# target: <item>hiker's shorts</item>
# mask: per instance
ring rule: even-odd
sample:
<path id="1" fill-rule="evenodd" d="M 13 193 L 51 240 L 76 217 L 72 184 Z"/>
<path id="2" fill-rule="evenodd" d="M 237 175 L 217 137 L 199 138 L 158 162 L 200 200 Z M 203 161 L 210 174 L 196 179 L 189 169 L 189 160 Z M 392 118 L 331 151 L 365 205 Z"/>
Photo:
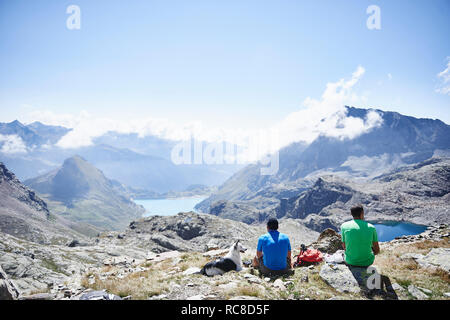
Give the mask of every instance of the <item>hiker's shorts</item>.
<path id="1" fill-rule="evenodd" d="M 259 266 L 258 268 L 261 275 L 268 276 L 274 276 L 291 275 L 295 272 L 287 266 L 285 269 L 281 270 L 273 270 L 265 266 L 263 262 L 263 258 L 258 258 Z"/>

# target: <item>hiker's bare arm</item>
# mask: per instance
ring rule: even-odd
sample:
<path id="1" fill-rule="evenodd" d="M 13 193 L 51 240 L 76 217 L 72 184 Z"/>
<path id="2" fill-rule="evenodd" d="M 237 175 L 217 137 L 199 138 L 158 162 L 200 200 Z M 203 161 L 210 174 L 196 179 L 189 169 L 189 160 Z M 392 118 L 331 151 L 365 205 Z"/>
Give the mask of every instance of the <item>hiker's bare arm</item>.
<path id="1" fill-rule="evenodd" d="M 291 256 L 291 251 L 289 250 L 287 254 L 287 260 L 290 268 L 292 267 Z"/>
<path id="2" fill-rule="evenodd" d="M 257 251 L 256 253 L 256 257 L 254 257 L 252 264 L 252 266 L 256 268 L 257 267 L 260 265 L 259 260 L 260 259 L 262 258 L 263 254 L 263 252 L 261 251 Z"/>
<path id="3" fill-rule="evenodd" d="M 377 242 L 373 242 L 372 248 L 375 255 L 377 255 L 380 251 L 379 243 Z"/>
<path id="4" fill-rule="evenodd" d="M 342 241 L 342 246 L 345 251 L 346 247 L 345 249 L 345 243 L 343 242 Z"/>

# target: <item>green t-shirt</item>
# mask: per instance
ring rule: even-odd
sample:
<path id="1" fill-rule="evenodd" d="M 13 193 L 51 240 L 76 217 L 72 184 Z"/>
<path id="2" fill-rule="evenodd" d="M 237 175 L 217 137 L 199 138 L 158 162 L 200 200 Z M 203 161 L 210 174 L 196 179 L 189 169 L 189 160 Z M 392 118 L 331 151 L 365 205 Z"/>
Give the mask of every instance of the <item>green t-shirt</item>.
<path id="1" fill-rule="evenodd" d="M 341 234 L 342 240 L 345 244 L 345 259 L 346 263 L 356 266 L 369 266 L 374 262 L 375 256 L 372 250 L 372 242 L 378 242 L 378 236 L 375 227 L 371 224 L 363 220 L 356 219 L 346 222 L 341 225 Z"/>

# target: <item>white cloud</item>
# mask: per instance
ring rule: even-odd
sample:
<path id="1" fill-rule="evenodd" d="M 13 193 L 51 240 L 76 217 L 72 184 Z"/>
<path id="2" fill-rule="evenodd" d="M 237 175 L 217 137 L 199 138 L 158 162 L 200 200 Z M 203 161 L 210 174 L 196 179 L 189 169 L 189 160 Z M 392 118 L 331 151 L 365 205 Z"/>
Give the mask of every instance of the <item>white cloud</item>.
<path id="1" fill-rule="evenodd" d="M 243 146 L 245 151 L 241 156 L 253 161 L 268 152 L 272 153 L 291 143 L 300 141 L 310 143 L 321 135 L 342 139 L 355 137 L 366 132 L 379 125 L 382 121 L 381 116 L 375 111 L 369 112 L 366 119 L 348 116 L 345 105 L 362 103 L 366 103 L 367 97 L 356 94 L 353 89 L 365 72 L 364 68 L 359 66 L 349 79 L 341 79 L 336 82 L 328 83 L 324 92 L 319 100 L 308 97 L 304 101 L 301 110 L 291 113 L 283 120 L 268 128 L 263 128 L 259 130 L 214 128 L 207 127 L 200 121 L 179 125 L 167 119 L 146 118 L 122 121 L 106 118 L 94 118 L 86 110 L 77 115 L 63 114 L 56 114 L 50 111 L 30 113 L 30 119 L 37 120 L 47 124 L 62 125 L 73 129 L 56 144 L 62 148 L 75 148 L 92 145 L 94 138 L 101 136 L 109 131 L 113 131 L 124 134 L 135 133 L 142 137 L 150 135 L 177 141 L 193 138 L 208 142 L 227 141 L 239 146 Z"/>
<path id="2" fill-rule="evenodd" d="M 450 57 L 447 57 L 447 64 L 445 69 L 441 72 L 437 74 L 438 79 L 440 80 L 440 84 L 436 90 L 436 92 L 443 94 L 450 95 Z"/>
<path id="3" fill-rule="evenodd" d="M 294 141 L 301 141 L 310 143 L 321 135 L 338 138 L 338 139 L 353 138 L 381 124 L 382 118 L 377 112 L 373 111 L 369 112 L 366 119 L 347 116 L 346 104 L 365 101 L 365 97 L 361 97 L 355 94 L 352 89 L 366 71 L 360 65 L 349 80 L 341 79 L 334 83 L 328 83 L 324 92 L 320 100 L 313 99 L 309 97 L 302 104 L 306 107 L 299 111 L 292 113 L 277 125 L 280 135 L 283 139 L 281 146 L 285 146 Z"/>
<path id="4" fill-rule="evenodd" d="M 27 148 L 25 144 L 21 138 L 17 135 L 4 135 L 0 134 L 0 146 L 1 144 L 0 152 L 7 154 L 27 153 Z"/>

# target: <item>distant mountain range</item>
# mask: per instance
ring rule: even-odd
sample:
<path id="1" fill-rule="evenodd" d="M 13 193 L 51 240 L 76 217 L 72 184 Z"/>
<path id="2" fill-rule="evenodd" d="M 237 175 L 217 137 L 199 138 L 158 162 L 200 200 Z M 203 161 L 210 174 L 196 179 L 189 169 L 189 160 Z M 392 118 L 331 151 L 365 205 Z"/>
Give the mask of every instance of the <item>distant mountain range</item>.
<path id="1" fill-rule="evenodd" d="M 260 170 L 263 166 L 259 163 L 250 165 L 240 170 L 219 187 L 215 193 L 196 206 L 198 210 L 250 222 L 254 222 L 266 218 L 268 214 L 280 206 L 282 199 L 294 198 L 314 187 L 320 177 L 327 176 L 354 181 L 370 181 L 378 176 L 388 173 L 397 168 L 411 164 L 418 163 L 434 156 L 450 156 L 450 126 L 439 120 L 421 119 L 405 116 L 395 112 L 388 112 L 376 110 L 382 117 L 383 121 L 381 125 L 353 139 L 339 139 L 321 136 L 309 145 L 301 143 L 293 143 L 279 151 L 279 171 L 274 175 L 261 175 Z M 364 119 L 370 110 L 347 107 L 348 116 L 358 117 Z M 237 210 L 237 207 L 248 214 L 241 213 L 241 218 L 237 218 L 232 212 Z M 320 210 L 309 211 L 302 207 L 309 214 L 315 213 L 319 214 Z"/>
<path id="2" fill-rule="evenodd" d="M 308 225 L 318 230 L 322 227 L 336 224 L 340 218 L 332 219 L 330 208 L 337 205 L 336 218 L 352 203 L 358 200 L 374 206 L 383 190 L 390 190 L 390 183 L 383 183 L 382 189 L 380 177 L 403 168 L 413 173 L 400 179 L 416 176 L 415 165 L 422 165 L 431 159 L 442 163 L 442 172 L 446 173 L 450 151 L 450 126 L 439 120 L 420 119 L 386 111 L 346 107 L 347 116 L 365 119 L 369 112 L 376 112 L 383 118 L 380 125 L 352 139 L 339 139 L 322 135 L 310 144 L 295 142 L 279 150 L 279 170 L 273 175 L 261 175 L 260 171 L 263 166 L 259 163 L 248 165 L 233 174 L 240 166 L 184 165 L 176 166 L 167 157 L 176 142 L 165 140 L 152 136 L 142 138 L 134 134 L 121 134 L 110 132 L 95 139 L 92 146 L 74 149 L 63 149 L 54 145 L 71 129 L 34 123 L 25 126 L 17 121 L 0 125 L 0 158 L 11 169 L 29 177 L 25 183 L 36 191 L 44 199 L 51 211 L 64 216 L 71 220 L 92 224 L 95 228 L 118 229 L 123 228 L 129 220 L 141 214 L 141 210 L 129 199 L 133 197 L 148 197 L 153 198 L 212 193 L 208 198 L 196 206 L 196 210 L 249 223 L 260 222 L 272 215 L 302 219 Z M 419 200 L 402 195 L 415 203 L 415 207 L 434 212 L 434 217 L 444 218 L 426 205 L 436 202 L 438 209 L 445 194 L 437 197 L 424 193 Z M 25 147 L 25 152 L 7 152 L 15 140 L 11 136 L 21 141 Z M 402 211 L 397 218 L 407 217 L 412 220 L 411 212 L 417 210 L 400 205 Z M 437 189 L 447 190 L 442 180 L 439 186 L 430 187 L 432 195 Z M 438 165 L 426 165 L 429 175 L 438 177 L 433 170 Z M 374 189 L 374 193 L 353 187 L 359 185 Z M 315 190 L 323 191 L 324 200 Z M 376 215 L 382 216 L 381 209 Z M 217 189 L 211 185 L 220 185 Z"/>
<path id="3" fill-rule="evenodd" d="M 48 126 L 43 124 L 39 122 L 34 122 L 28 125 L 25 125 L 16 120 L 9 123 L 0 123 L 0 134 L 7 135 L 16 135 L 22 139 L 26 144 L 28 148 L 32 149 L 40 147 L 44 145 L 52 145 L 56 143 L 65 135 L 72 130 L 59 126 Z"/>
<path id="4" fill-rule="evenodd" d="M 131 220 L 141 217 L 145 210 L 143 207 L 137 205 L 131 200 L 129 194 L 125 193 L 126 188 L 116 181 L 106 178 L 103 173 L 78 155 L 73 157 L 66 159 L 61 167 L 51 172 L 38 177 L 24 181 L 27 186 L 37 191 L 42 198 L 47 202 L 51 211 L 72 221 L 88 223 L 100 229 L 113 230 L 117 230 L 125 228 Z"/>
<path id="5" fill-rule="evenodd" d="M 61 166 L 64 160 L 78 154 L 104 172 L 107 176 L 131 187 L 145 190 L 149 194 L 153 193 L 157 194 L 184 191 L 192 185 L 201 184 L 209 187 L 221 184 L 229 177 L 243 166 L 239 164 L 231 165 L 175 165 L 170 158 L 171 150 L 179 142 L 159 138 L 154 136 L 140 137 L 136 134 L 122 134 L 115 132 L 110 132 L 94 139 L 91 146 L 68 149 L 57 147 L 56 143 L 72 130 L 58 126 L 50 126 L 37 122 L 25 125 L 16 120 L 9 123 L 0 123 L 0 147 L 0 160 L 4 163 L 22 180 L 33 178 L 46 173 Z M 12 139 L 10 143 L 20 143 L 22 148 L 18 150 L 9 150 L 7 138 Z"/>

